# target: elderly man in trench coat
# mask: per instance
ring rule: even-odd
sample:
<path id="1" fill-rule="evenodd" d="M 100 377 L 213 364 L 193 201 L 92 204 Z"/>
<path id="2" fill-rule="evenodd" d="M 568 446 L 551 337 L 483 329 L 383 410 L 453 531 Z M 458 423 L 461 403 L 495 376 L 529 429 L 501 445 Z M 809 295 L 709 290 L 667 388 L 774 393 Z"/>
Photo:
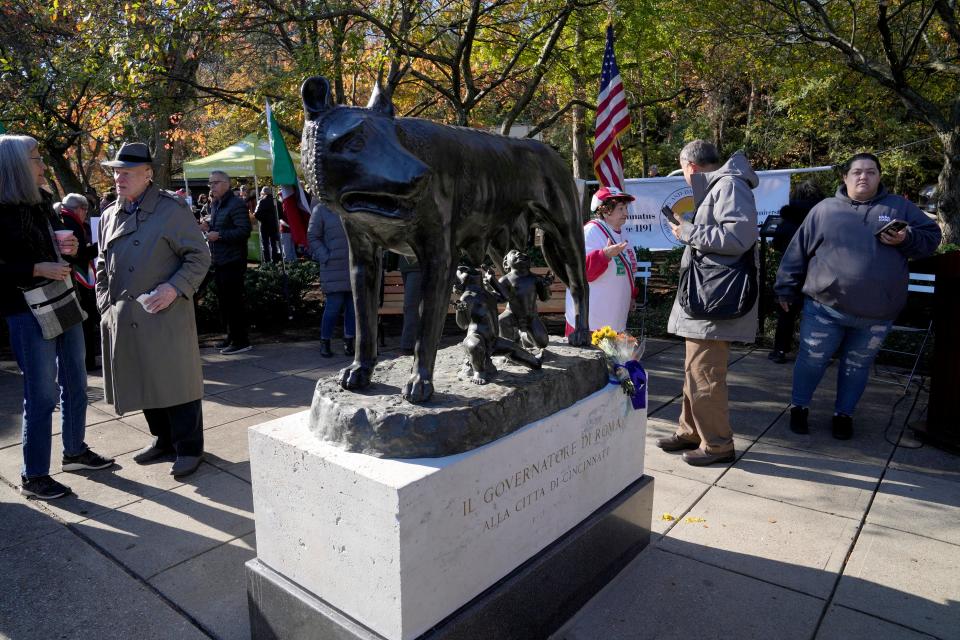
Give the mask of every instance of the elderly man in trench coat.
<path id="1" fill-rule="evenodd" d="M 200 466 L 203 454 L 203 431 L 201 407 L 203 380 L 192 298 L 210 266 L 210 252 L 190 210 L 181 199 L 157 187 L 152 181 L 152 159 L 146 145 L 138 143 L 124 143 L 114 160 L 102 163 L 112 168 L 119 198 L 102 214 L 96 287 L 98 307 L 102 315 L 101 327 L 106 398 L 119 414 L 142 409 L 154 440 L 133 457 L 137 463 L 144 464 L 177 455 L 170 473 L 179 478 L 191 474 Z"/>

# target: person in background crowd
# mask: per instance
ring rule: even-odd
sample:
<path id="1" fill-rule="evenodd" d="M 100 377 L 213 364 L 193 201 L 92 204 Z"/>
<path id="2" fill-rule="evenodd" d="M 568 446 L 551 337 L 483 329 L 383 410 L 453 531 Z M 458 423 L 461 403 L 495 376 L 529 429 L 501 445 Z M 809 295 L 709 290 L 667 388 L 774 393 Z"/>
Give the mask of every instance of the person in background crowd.
<path id="1" fill-rule="evenodd" d="M 614 331 L 621 332 L 626 329 L 627 318 L 638 290 L 634 281 L 637 263 L 633 250 L 621 232 L 628 215 L 627 204 L 636 198 L 613 187 L 603 187 L 594 194 L 591 201 L 591 210 L 596 217 L 584 225 L 584 232 L 586 255 L 586 273 L 589 284 L 589 327 L 593 332 L 604 326 L 610 326 Z M 571 334 L 576 323 L 572 296 L 568 289 L 566 296 L 566 336 Z"/>
<path id="2" fill-rule="evenodd" d="M 210 220 L 201 223 L 201 230 L 207 233 L 207 240 L 210 245 L 213 264 L 213 275 L 217 290 L 221 319 L 227 330 L 226 339 L 216 345 L 223 355 L 232 355 L 248 351 L 252 348 L 248 335 L 244 279 L 247 267 L 247 244 L 252 228 L 246 204 L 230 191 L 230 177 L 225 172 L 213 171 L 209 176 Z"/>
<path id="3" fill-rule="evenodd" d="M 23 376 L 23 391 L 21 493 L 30 498 L 49 500 L 69 494 L 71 489 L 50 477 L 52 416 L 59 400 L 63 449 L 62 470 L 103 469 L 112 465 L 114 461 L 94 453 L 84 442 L 87 404 L 87 380 L 84 368 L 83 330 L 79 321 L 54 338 L 45 339 L 39 324 L 27 305 L 23 291 L 56 280 L 69 280 L 71 268 L 59 260 L 59 255 L 74 255 L 80 244 L 76 236 L 55 240 L 53 231 L 64 228 L 52 209 L 52 196 L 40 187 L 45 184 L 45 167 L 36 140 L 30 137 L 4 134 L 0 136 L 0 275 L 0 314 L 6 319 L 13 353 Z"/>
<path id="4" fill-rule="evenodd" d="M 197 199 L 193 211 L 194 215 L 198 222 L 209 216 L 209 200 L 206 193 L 201 193 Z"/>
<path id="5" fill-rule="evenodd" d="M 88 186 L 85 191 L 84 195 L 88 201 L 88 207 L 87 218 L 88 220 L 93 217 L 98 217 L 100 214 L 100 205 L 101 199 L 98 195 L 95 188 L 91 186 Z"/>
<path id="6" fill-rule="evenodd" d="M 99 211 L 101 214 L 116 200 L 117 196 L 115 189 L 115 187 L 111 186 L 108 191 L 103 197 L 100 202 L 99 207 Z"/>
<path id="7" fill-rule="evenodd" d="M 89 200 L 81 194 L 71 193 L 66 196 L 61 203 L 60 215 L 65 228 L 69 229 L 80 242 L 76 254 L 65 257 L 73 269 L 74 286 L 82 309 L 86 312 L 87 316 L 83 323 L 83 330 L 85 346 L 85 368 L 89 372 L 99 369 L 96 359 L 100 352 L 100 317 L 96 301 L 95 282 L 96 258 L 99 250 L 92 235 L 89 220 Z"/>
<path id="8" fill-rule="evenodd" d="M 802 303 L 799 349 L 794 369 L 790 429 L 796 433 L 808 433 L 809 408 L 812 397 L 834 353 L 840 351 L 837 387 L 832 424 L 833 437 L 843 440 L 852 438 L 854 410 L 866 386 L 872 364 L 894 320 L 906 302 L 909 275 L 908 260 L 933 254 L 943 237 L 939 226 L 908 200 L 888 192 L 881 182 L 881 165 L 876 155 L 858 152 L 842 166 L 842 182 L 835 195 L 814 206 L 788 246 L 779 267 L 774 292 L 783 310 Z M 882 229 L 895 219 L 907 223 L 898 231 Z"/>
<path id="9" fill-rule="evenodd" d="M 153 441 L 132 457 L 137 464 L 147 464 L 176 455 L 170 473 L 177 479 L 194 473 L 202 463 L 204 446 L 202 409 L 203 381 L 194 311 L 191 300 L 208 269 L 211 257 L 199 230 L 183 200 L 153 184 L 152 157 L 146 144 L 125 142 L 113 160 L 102 163 L 113 170 L 119 198 L 102 216 L 96 286 L 98 307 L 102 315 L 105 398 L 119 414 L 142 409 Z"/>
<path id="10" fill-rule="evenodd" d="M 685 352 L 683 401 L 677 431 L 671 436 L 659 439 L 657 445 L 665 451 L 689 450 L 683 453 L 684 461 L 694 466 L 733 462 L 735 458 L 733 435 L 729 419 L 727 372 L 730 342 L 754 342 L 758 326 L 757 304 L 743 316 L 731 319 L 696 319 L 687 315 L 675 299 L 668 323 L 668 331 L 685 339 Z M 675 237 L 686 246 L 681 261 L 681 270 L 691 263 L 693 248 L 714 262 L 729 265 L 737 263 L 748 251 L 756 264 L 758 255 L 756 245 L 758 238 L 757 213 L 752 189 L 758 187 L 759 179 L 742 153 L 736 153 L 721 167 L 719 154 L 714 144 L 701 140 L 695 140 L 683 147 L 679 159 L 685 182 L 694 189 L 697 209 L 692 221 L 670 226 Z M 704 190 L 702 195 L 697 192 L 701 184 Z"/>
<path id="11" fill-rule="evenodd" d="M 812 207 L 824 198 L 824 194 L 818 185 L 811 179 L 796 185 L 794 192 L 794 197 L 779 210 L 781 221 L 773 235 L 772 242 L 773 247 L 782 254 L 786 251 L 787 247 Z M 792 350 L 794 327 L 800 312 L 800 305 L 788 305 L 788 309 L 777 308 L 778 315 L 773 348 L 768 357 L 773 362 L 780 364 L 787 362 L 786 354 Z"/>
<path id="12" fill-rule="evenodd" d="M 263 264 L 281 262 L 279 223 L 276 204 L 272 187 L 264 186 L 261 190 L 261 194 L 254 214 L 259 224 L 261 247 L 261 260 Z"/>
<path id="13" fill-rule="evenodd" d="M 344 355 L 354 356 L 355 317 L 350 278 L 347 238 L 340 217 L 321 204 L 315 205 L 309 219 L 308 234 L 311 256 L 319 265 L 321 284 L 325 299 L 321 327 L 321 356 L 326 358 L 333 357 L 331 342 L 334 326 L 342 313 L 344 318 Z"/>
<path id="14" fill-rule="evenodd" d="M 292 263 L 296 262 L 298 258 L 295 244 L 291 228 L 286 219 L 286 214 L 281 208 L 278 214 L 279 222 L 279 231 L 282 255 L 285 263 Z"/>
<path id="15" fill-rule="evenodd" d="M 256 189 L 245 184 L 240 186 L 240 198 L 242 199 L 248 210 L 248 214 L 251 218 L 251 222 L 254 215 L 257 203 Z"/>
<path id="16" fill-rule="evenodd" d="M 187 206 L 192 210 L 193 204 L 193 198 L 186 189 L 180 189 L 176 190 L 175 195 L 183 199 Z"/>
<path id="17" fill-rule="evenodd" d="M 657 177 L 660 175 L 659 172 L 658 165 L 654 164 L 651 164 L 648 173 L 648 177 Z"/>

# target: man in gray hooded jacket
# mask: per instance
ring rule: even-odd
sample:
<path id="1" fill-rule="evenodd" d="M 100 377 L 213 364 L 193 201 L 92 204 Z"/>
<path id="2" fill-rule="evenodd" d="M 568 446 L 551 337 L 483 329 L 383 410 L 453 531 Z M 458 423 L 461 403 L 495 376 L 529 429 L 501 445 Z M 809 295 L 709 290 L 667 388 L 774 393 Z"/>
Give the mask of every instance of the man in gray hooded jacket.
<path id="1" fill-rule="evenodd" d="M 774 291 L 782 307 L 803 303 L 799 347 L 794 370 L 790 427 L 795 433 L 808 433 L 809 403 L 835 351 L 841 350 L 835 408 L 832 424 L 833 436 L 841 440 L 852 437 L 852 415 L 868 381 L 870 367 L 892 323 L 906 302 L 909 273 L 907 259 L 931 255 L 941 241 L 941 230 L 918 207 L 902 197 L 888 193 L 881 183 L 879 159 L 870 153 L 858 153 L 842 167 L 843 180 L 834 197 L 823 200 L 811 210 L 785 252 L 779 268 Z M 900 231 L 881 231 L 893 220 L 907 223 Z"/>
<path id="2" fill-rule="evenodd" d="M 682 309 L 678 301 L 674 301 L 667 330 L 686 339 L 683 400 L 678 429 L 674 435 L 658 440 L 658 446 L 665 451 L 689 450 L 682 455 L 687 464 L 702 466 L 720 462 L 734 462 L 735 456 L 732 430 L 729 421 L 728 394 L 726 379 L 730 341 L 754 342 L 758 321 L 756 302 L 748 313 L 738 318 L 720 320 L 691 318 Z M 684 147 L 680 154 L 680 163 L 685 180 L 694 190 L 694 198 L 698 205 L 693 221 L 671 226 L 675 237 L 686 246 L 681 262 L 681 269 L 690 264 L 692 248 L 710 260 L 729 265 L 735 264 L 746 251 L 753 251 L 755 260 L 758 235 L 756 206 L 752 191 L 760 182 L 743 153 L 736 153 L 721 167 L 716 146 L 702 140 L 695 140 Z"/>

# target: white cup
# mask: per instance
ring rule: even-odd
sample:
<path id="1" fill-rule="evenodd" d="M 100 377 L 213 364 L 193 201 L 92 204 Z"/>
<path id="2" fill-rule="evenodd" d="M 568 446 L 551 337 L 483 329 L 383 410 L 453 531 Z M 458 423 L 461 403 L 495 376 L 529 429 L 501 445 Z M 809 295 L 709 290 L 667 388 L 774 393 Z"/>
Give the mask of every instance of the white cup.
<path id="1" fill-rule="evenodd" d="M 56 237 L 59 244 L 63 244 L 63 242 L 69 238 L 74 236 L 73 232 L 69 230 L 55 230 L 54 232 Z"/>
<path id="2" fill-rule="evenodd" d="M 137 297 L 136 299 L 141 305 L 147 313 L 152 313 L 147 308 L 146 304 L 146 300 L 156 292 L 155 290 L 148 292 L 144 293 Z"/>

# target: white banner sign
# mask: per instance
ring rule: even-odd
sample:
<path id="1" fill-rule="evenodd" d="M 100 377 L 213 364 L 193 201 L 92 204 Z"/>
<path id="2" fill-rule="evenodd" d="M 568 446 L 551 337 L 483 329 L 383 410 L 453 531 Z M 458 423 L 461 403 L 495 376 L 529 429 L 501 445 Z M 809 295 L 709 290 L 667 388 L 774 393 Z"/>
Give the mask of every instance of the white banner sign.
<path id="1" fill-rule="evenodd" d="M 629 217 L 623 229 L 633 248 L 670 249 L 680 245 L 673 235 L 660 209 L 668 206 L 677 217 L 690 221 L 694 213 L 692 191 L 681 176 L 643 179 L 626 179 L 625 190 L 637 199 L 629 207 Z M 753 191 L 758 213 L 758 224 L 762 225 L 768 215 L 775 214 L 789 201 L 790 179 L 791 171 L 787 170 L 757 171 L 760 181 L 759 186 Z"/>

